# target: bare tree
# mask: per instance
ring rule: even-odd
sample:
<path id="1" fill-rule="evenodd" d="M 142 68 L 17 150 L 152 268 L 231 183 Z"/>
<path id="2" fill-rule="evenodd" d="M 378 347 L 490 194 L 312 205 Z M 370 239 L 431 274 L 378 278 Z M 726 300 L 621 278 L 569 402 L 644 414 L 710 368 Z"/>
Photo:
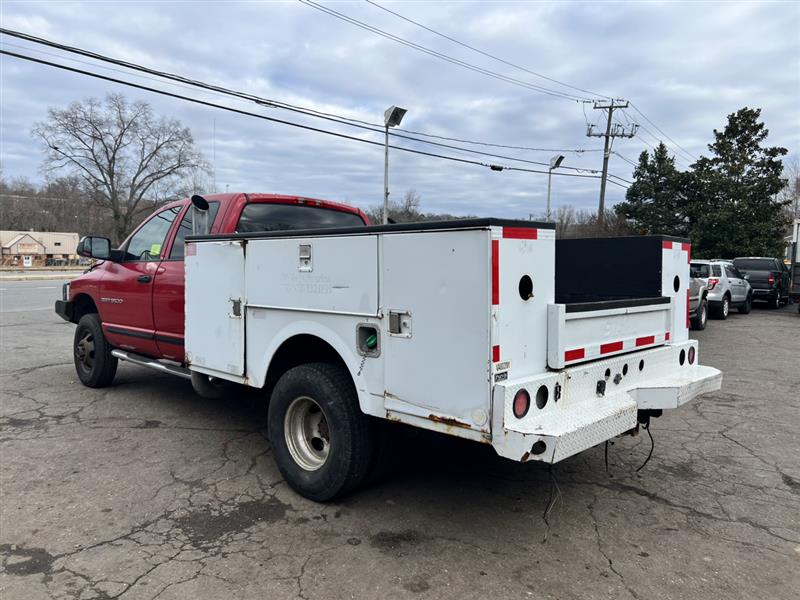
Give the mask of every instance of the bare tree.
<path id="1" fill-rule="evenodd" d="M 780 198 L 787 203 L 787 209 L 794 219 L 800 218 L 800 162 L 796 156 L 783 162 L 783 176 L 786 181 L 786 185 L 780 193 Z"/>
<path id="2" fill-rule="evenodd" d="M 153 204 L 174 198 L 185 189 L 187 180 L 200 171 L 209 172 L 209 165 L 195 148 L 191 131 L 175 119 L 156 118 L 149 104 L 142 102 L 129 103 L 121 94 L 109 94 L 103 102 L 93 98 L 73 103 L 64 109 L 51 108 L 45 121 L 35 124 L 31 134 L 43 142 L 45 149 L 44 169 L 47 174 L 66 171 L 81 178 L 91 198 L 101 207 L 110 211 L 114 224 L 114 235 L 117 242 L 122 241 L 136 223 L 142 212 L 152 210 Z"/>

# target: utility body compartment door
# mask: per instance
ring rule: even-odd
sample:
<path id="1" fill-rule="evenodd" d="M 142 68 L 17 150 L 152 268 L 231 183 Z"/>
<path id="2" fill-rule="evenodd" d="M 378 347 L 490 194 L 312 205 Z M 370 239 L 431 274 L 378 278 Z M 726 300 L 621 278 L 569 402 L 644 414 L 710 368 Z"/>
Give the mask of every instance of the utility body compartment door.
<path id="1" fill-rule="evenodd" d="M 239 377 L 244 376 L 245 366 L 245 329 L 244 308 L 246 300 L 244 278 L 245 240 L 217 241 L 188 242 L 185 260 L 186 281 L 185 296 L 185 325 L 186 362 L 194 369 L 210 375 L 227 374 Z"/>

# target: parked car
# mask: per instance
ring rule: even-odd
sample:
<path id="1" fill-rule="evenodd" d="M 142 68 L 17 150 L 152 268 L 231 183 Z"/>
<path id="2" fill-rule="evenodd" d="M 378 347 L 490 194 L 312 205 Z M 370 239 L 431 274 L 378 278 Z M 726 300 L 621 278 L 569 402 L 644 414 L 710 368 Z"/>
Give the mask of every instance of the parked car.
<path id="1" fill-rule="evenodd" d="M 766 300 L 773 309 L 789 302 L 790 284 L 790 271 L 781 259 L 765 257 L 738 257 L 733 260 L 733 265 L 742 273 L 746 274 L 752 287 L 755 300 Z"/>
<path id="2" fill-rule="evenodd" d="M 720 260 L 692 260 L 690 274 L 694 277 L 704 280 L 708 288 L 707 300 L 711 316 L 722 320 L 727 319 L 731 308 L 737 308 L 740 313 L 747 314 L 751 311 L 753 292 L 751 287 L 745 276 L 740 273 L 731 262 Z"/>
<path id="3" fill-rule="evenodd" d="M 707 301 L 708 288 L 706 280 L 702 278 L 700 274 L 708 269 L 701 266 L 697 268 L 693 265 L 690 268 L 690 292 L 689 317 L 691 328 L 695 330 L 704 330 L 706 326 L 708 314 L 708 299 Z"/>
<path id="4" fill-rule="evenodd" d="M 798 312 L 800 312 L 800 219 L 795 219 L 793 226 L 790 263 L 791 275 L 790 296 L 791 300 L 798 304 Z"/>

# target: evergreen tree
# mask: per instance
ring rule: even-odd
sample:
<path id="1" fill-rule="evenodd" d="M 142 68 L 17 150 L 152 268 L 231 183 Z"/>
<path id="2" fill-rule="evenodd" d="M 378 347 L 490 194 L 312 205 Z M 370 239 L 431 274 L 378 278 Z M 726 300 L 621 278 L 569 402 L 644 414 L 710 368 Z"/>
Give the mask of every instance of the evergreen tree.
<path id="1" fill-rule="evenodd" d="M 777 199 L 777 195 L 784 186 L 781 176 L 783 166 L 779 157 L 787 153 L 786 148 L 762 146 L 768 135 L 768 129 L 759 120 L 761 110 L 746 107 L 729 115 L 727 125 L 723 131 L 714 130 L 715 141 L 708 146 L 711 156 L 700 158 L 694 165 L 686 187 L 686 218 L 690 222 L 694 255 L 698 256 L 727 258 L 737 256 L 782 256 L 783 240 L 788 225 L 784 208 L 786 201 Z"/>
<path id="2" fill-rule="evenodd" d="M 686 219 L 683 192 L 685 174 L 676 169 L 674 157 L 669 156 L 667 148 L 662 141 L 651 154 L 647 151 L 642 152 L 633 174 L 634 182 L 627 190 L 626 201 L 616 205 L 615 210 L 617 214 L 626 218 L 634 230 L 642 234 L 661 234 L 681 236 L 689 236 L 689 224 Z"/>

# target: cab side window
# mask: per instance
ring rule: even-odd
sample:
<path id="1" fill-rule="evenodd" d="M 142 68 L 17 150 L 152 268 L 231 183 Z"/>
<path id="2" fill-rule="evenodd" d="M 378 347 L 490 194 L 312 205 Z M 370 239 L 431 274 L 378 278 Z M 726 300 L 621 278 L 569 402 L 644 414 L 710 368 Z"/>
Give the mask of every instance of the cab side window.
<path id="1" fill-rule="evenodd" d="M 179 205 L 157 213 L 146 222 L 132 237 L 125 248 L 125 262 L 159 260 L 162 248 L 170 228 L 181 208 Z"/>
<path id="2" fill-rule="evenodd" d="M 189 207 L 181 221 L 168 258 L 180 260 L 184 258 L 184 246 L 185 238 L 192 234 L 193 216 L 193 210 L 190 203 Z M 208 221 L 209 225 L 213 225 L 219 208 L 219 202 L 209 202 L 208 217 Z"/>

